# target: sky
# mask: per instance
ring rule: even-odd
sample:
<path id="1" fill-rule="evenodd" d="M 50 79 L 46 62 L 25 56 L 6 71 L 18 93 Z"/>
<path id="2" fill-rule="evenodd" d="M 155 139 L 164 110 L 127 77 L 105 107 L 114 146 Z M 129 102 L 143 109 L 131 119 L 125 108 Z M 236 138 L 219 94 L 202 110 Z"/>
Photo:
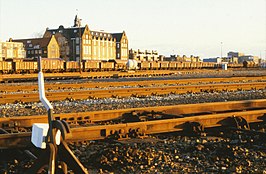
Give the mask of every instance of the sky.
<path id="1" fill-rule="evenodd" d="M 113 33 L 125 31 L 129 41 L 129 48 L 145 50 L 156 50 L 161 54 L 167 56 L 171 54 L 186 55 L 188 56 L 193 55 L 204 58 L 226 56 L 228 51 L 235 51 L 242 52 L 248 55 L 255 55 L 266 59 L 266 0 L 96 0 L 0 0 L 0 40 L 5 41 L 10 38 L 19 39 L 36 37 L 42 35 L 47 27 L 52 29 L 57 28 L 61 25 L 65 27 L 71 27 L 74 23 L 74 18 L 77 13 L 82 20 L 82 25 L 88 24 L 90 30 L 98 31 L 103 30 L 107 32 Z"/>

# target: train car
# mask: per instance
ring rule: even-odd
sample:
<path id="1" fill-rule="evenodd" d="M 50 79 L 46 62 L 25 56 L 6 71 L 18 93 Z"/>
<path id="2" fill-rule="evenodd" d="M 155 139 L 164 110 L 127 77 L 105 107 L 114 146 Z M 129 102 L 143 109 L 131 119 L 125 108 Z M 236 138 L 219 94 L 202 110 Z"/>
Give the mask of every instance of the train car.
<path id="1" fill-rule="evenodd" d="M 190 69 L 191 67 L 190 68 L 191 64 L 190 66 L 191 62 L 182 62 L 182 69 Z"/>
<path id="2" fill-rule="evenodd" d="M 65 62 L 64 63 L 64 70 L 67 72 L 75 72 L 79 71 L 80 67 L 79 62 L 75 61 L 67 61 Z M 81 69 L 83 69 L 82 66 L 81 64 Z"/>
<path id="3" fill-rule="evenodd" d="M 22 61 L 16 61 L 12 62 L 12 68 L 14 73 L 34 73 L 38 72 L 38 63 L 35 61 L 31 61 L 26 60 Z"/>
<path id="4" fill-rule="evenodd" d="M 160 63 L 156 61 L 151 61 L 150 64 L 150 69 L 155 70 L 161 69 L 160 68 Z"/>
<path id="5" fill-rule="evenodd" d="M 209 69 L 214 69 L 215 67 L 215 63 L 213 62 L 203 62 L 202 67 L 202 68 Z"/>
<path id="6" fill-rule="evenodd" d="M 100 70 L 103 71 L 110 71 L 115 70 L 115 63 L 113 62 L 101 61 L 100 64 Z"/>
<path id="7" fill-rule="evenodd" d="M 162 70 L 170 69 L 169 68 L 169 62 L 167 61 L 159 61 L 161 71 Z"/>
<path id="8" fill-rule="evenodd" d="M 100 71 L 100 65 L 101 61 L 95 60 L 85 60 L 87 61 L 83 61 L 83 71 L 87 72 L 94 71 Z"/>
<path id="9" fill-rule="evenodd" d="M 177 66 L 176 62 L 170 61 L 169 64 L 169 69 L 173 70 L 177 68 Z"/>
<path id="10" fill-rule="evenodd" d="M 254 61 L 244 61 L 243 63 L 243 67 L 246 68 L 254 68 L 259 66 L 257 65 L 256 64 Z"/>
<path id="11" fill-rule="evenodd" d="M 190 68 L 193 69 L 195 69 L 200 68 L 200 64 L 197 63 L 199 62 L 191 62 L 190 64 Z"/>
<path id="12" fill-rule="evenodd" d="M 11 73 L 13 72 L 12 63 L 13 62 L 1 61 L 0 62 L 0 73 L 4 74 Z"/>
<path id="13" fill-rule="evenodd" d="M 109 60 L 109 62 L 114 62 L 114 64 L 115 70 L 122 71 L 127 69 L 127 64 L 128 60 Z"/>
<path id="14" fill-rule="evenodd" d="M 144 61 L 138 63 L 138 67 L 142 70 L 148 70 L 152 67 L 150 67 L 150 62 Z"/>
<path id="15" fill-rule="evenodd" d="M 42 70 L 45 72 L 63 72 L 64 70 L 64 61 L 62 59 L 58 58 L 42 58 Z"/>
<path id="16" fill-rule="evenodd" d="M 183 67 L 183 66 L 182 62 L 176 62 L 176 68 L 178 69 L 182 69 Z"/>
<path id="17" fill-rule="evenodd" d="M 228 68 L 239 68 L 243 67 L 243 64 L 229 63 L 228 66 Z"/>

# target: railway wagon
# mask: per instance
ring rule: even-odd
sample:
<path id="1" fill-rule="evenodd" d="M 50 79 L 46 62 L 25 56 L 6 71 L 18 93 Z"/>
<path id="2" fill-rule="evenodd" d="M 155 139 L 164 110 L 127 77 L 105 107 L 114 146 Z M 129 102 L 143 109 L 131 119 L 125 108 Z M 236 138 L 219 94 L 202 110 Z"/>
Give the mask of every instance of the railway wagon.
<path id="1" fill-rule="evenodd" d="M 190 62 L 182 62 L 182 69 L 190 69 L 191 67 Z"/>
<path id="2" fill-rule="evenodd" d="M 228 68 L 242 68 L 243 66 L 243 64 L 229 63 L 228 66 Z"/>
<path id="3" fill-rule="evenodd" d="M 151 61 L 150 64 L 150 69 L 155 70 L 161 69 L 160 68 L 160 63 L 156 61 Z"/>
<path id="4" fill-rule="evenodd" d="M 68 61 L 64 62 L 64 70 L 67 72 L 75 72 L 79 71 L 80 65 L 79 67 L 79 62 L 75 61 Z"/>
<path id="5" fill-rule="evenodd" d="M 115 63 L 113 62 L 102 61 L 101 63 L 100 61 L 100 70 L 103 71 L 110 71 L 115 70 Z"/>
<path id="6" fill-rule="evenodd" d="M 183 66 L 182 62 L 176 62 L 176 68 L 178 69 L 182 69 L 183 67 Z"/>
<path id="7" fill-rule="evenodd" d="M 150 68 L 150 62 L 143 61 L 138 63 L 138 67 L 142 70 L 149 70 Z"/>
<path id="8" fill-rule="evenodd" d="M 212 69 L 215 68 L 215 63 L 213 62 L 202 62 L 202 68 L 208 69 Z"/>
<path id="9" fill-rule="evenodd" d="M 116 70 L 126 70 L 127 68 L 127 64 L 128 60 L 109 60 L 109 62 L 114 62 L 115 71 Z"/>
<path id="10" fill-rule="evenodd" d="M 173 70 L 177 68 L 177 66 L 176 62 L 170 61 L 169 64 L 169 69 Z"/>
<path id="11" fill-rule="evenodd" d="M 13 62 L 0 61 L 0 73 L 4 74 L 8 73 L 12 73 L 13 72 L 12 63 Z"/>
<path id="12" fill-rule="evenodd" d="M 193 69 L 200 69 L 201 67 L 201 63 L 199 62 L 191 62 L 190 64 L 190 68 Z"/>
<path id="13" fill-rule="evenodd" d="M 243 63 L 243 67 L 246 68 L 254 68 L 259 66 L 253 61 L 244 61 Z"/>
<path id="14" fill-rule="evenodd" d="M 158 62 L 160 63 L 160 69 L 163 70 L 170 69 L 169 64 L 169 62 L 167 61 L 162 61 Z"/>
<path id="15" fill-rule="evenodd" d="M 14 74 L 15 73 L 33 73 L 38 72 L 38 63 L 35 61 L 14 61 L 13 63 L 12 61 L 12 66 Z"/>
<path id="16" fill-rule="evenodd" d="M 62 59 L 58 58 L 42 58 L 42 70 L 45 72 L 63 72 L 64 70 L 64 61 Z"/>
<path id="17" fill-rule="evenodd" d="M 100 61 L 94 60 L 89 60 L 87 61 L 83 61 L 83 71 L 87 72 L 94 71 L 99 71 L 100 69 Z"/>

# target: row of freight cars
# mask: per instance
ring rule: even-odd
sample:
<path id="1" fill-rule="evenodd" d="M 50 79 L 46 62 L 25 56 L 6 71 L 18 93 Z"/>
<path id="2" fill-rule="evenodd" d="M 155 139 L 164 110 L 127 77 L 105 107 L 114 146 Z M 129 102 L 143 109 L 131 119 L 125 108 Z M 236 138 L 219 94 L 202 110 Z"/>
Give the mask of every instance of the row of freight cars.
<path id="1" fill-rule="evenodd" d="M 134 69 L 145 70 L 165 70 L 186 69 L 208 69 L 221 68 L 221 64 L 218 64 L 210 62 L 185 62 L 163 61 L 144 61 L 142 62 L 137 62 L 137 66 L 134 67 Z M 97 61 L 92 60 L 88 61 L 81 61 L 81 71 L 85 72 L 94 71 L 113 71 L 126 70 L 131 67 L 127 66 L 128 61 L 115 60 L 111 61 Z M 24 59 L 24 60 L 20 59 L 19 61 L 0 61 L 0 73 L 36 73 L 38 70 L 38 66 L 37 61 Z M 42 68 L 44 72 L 76 72 L 80 71 L 80 67 L 79 62 L 71 61 L 65 61 L 61 59 L 47 58 L 42 58 Z M 228 68 L 238 68 L 247 67 L 255 67 L 255 64 L 249 63 L 244 64 L 228 64 Z"/>

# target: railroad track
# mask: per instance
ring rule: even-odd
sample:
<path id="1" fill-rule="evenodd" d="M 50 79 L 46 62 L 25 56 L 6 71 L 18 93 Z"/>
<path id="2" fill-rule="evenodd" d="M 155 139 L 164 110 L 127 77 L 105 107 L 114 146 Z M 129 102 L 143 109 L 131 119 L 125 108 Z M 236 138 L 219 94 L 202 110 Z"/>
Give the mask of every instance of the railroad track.
<path id="1" fill-rule="evenodd" d="M 252 83 L 241 83 L 219 84 L 192 85 L 186 86 L 174 86 L 156 87 L 134 88 L 121 88 L 111 89 L 103 90 L 105 89 L 85 90 L 72 91 L 56 92 L 47 92 L 46 95 L 48 100 L 52 101 L 73 100 L 103 98 L 126 97 L 132 96 L 135 97 L 139 97 L 157 95 L 175 94 L 194 93 L 206 92 L 223 91 L 237 91 L 248 90 L 257 89 L 255 90 L 261 89 L 265 89 L 266 82 L 254 82 Z M 39 93 L 19 93 L 15 94 L 0 94 L 0 104 L 12 103 L 17 102 L 35 102 L 39 101 Z"/>
<path id="2" fill-rule="evenodd" d="M 125 72 L 117 71 L 95 72 L 84 72 L 80 73 L 76 72 L 52 73 L 45 73 L 44 76 L 46 80 L 61 79 L 88 79 L 109 78 L 134 77 L 141 77 L 162 76 L 176 75 L 180 76 L 190 74 L 200 74 L 204 73 L 211 74 L 221 74 L 221 72 L 225 72 L 226 76 L 231 76 L 229 77 L 236 76 L 240 77 L 251 76 L 258 76 L 265 75 L 264 70 L 260 69 L 259 70 L 261 75 L 253 75 L 249 73 L 247 75 L 247 70 L 245 69 L 241 69 L 237 71 L 231 70 L 223 71 L 219 71 L 216 69 L 212 70 L 208 69 L 192 69 L 190 70 L 151 70 L 131 71 Z M 37 81 L 37 74 L 0 74 L 0 82 L 4 83 L 15 82 L 33 81 Z M 242 71 L 245 72 L 244 74 L 238 73 Z"/>
<path id="3" fill-rule="evenodd" d="M 131 80 L 133 81 L 111 82 L 91 82 L 69 83 L 60 83 L 46 84 L 45 86 L 47 90 L 74 89 L 95 88 L 117 87 L 126 86 L 145 86 L 166 85 L 191 85 L 195 84 L 214 83 L 234 83 L 257 82 L 261 82 L 266 80 L 266 76 L 261 76 L 263 77 L 241 77 L 219 78 L 204 78 L 188 79 L 166 80 L 155 80 L 137 81 Z M 13 92 L 26 91 L 24 92 L 31 91 L 38 91 L 38 87 L 37 84 L 20 84 L 12 85 L 8 84 L 4 84 L 0 86 L 0 92 Z"/>
<path id="4" fill-rule="evenodd" d="M 97 111 L 90 113 L 67 114 L 55 115 L 56 120 L 65 120 L 72 126 L 71 131 L 71 136 L 67 136 L 67 142 L 93 140 L 97 140 L 109 138 L 128 138 L 137 135 L 145 135 L 186 130 L 192 130 L 195 128 L 207 128 L 224 126 L 233 127 L 239 129 L 248 127 L 248 123 L 265 123 L 266 107 L 266 100 L 252 100 L 248 101 L 243 101 L 225 102 L 213 103 L 195 104 L 159 107 L 141 108 L 111 111 Z M 40 123 L 47 122 L 47 116 L 33 116 L 29 117 L 24 117 L 2 118 L 0 120 L 2 133 L 6 131 L 6 134 L 0 134 L 0 149 L 17 148 L 31 146 L 30 140 L 31 132 L 17 133 L 8 133 L 8 129 L 19 130 L 22 128 L 28 129 L 36 122 Z M 120 118 L 124 116 L 129 119 L 121 123 L 109 124 L 105 123 L 105 125 L 93 124 L 91 123 L 101 121 L 122 119 Z M 141 119 L 145 116 L 152 118 L 148 121 L 144 121 Z M 138 115 L 139 120 L 130 120 L 131 117 Z"/>
<path id="5" fill-rule="evenodd" d="M 141 71 L 132 71 L 126 72 L 116 71 L 96 72 L 84 72 L 80 73 L 76 72 L 72 72 L 66 73 L 67 72 L 61 73 L 45 73 L 45 79 L 90 79 L 105 78 L 109 78 L 130 77 L 138 77 L 159 76 L 165 76 L 174 74 L 178 73 L 189 74 L 197 73 L 195 71 L 187 70 L 173 71 L 175 70 L 143 70 Z M 0 82 L 29 81 L 37 81 L 38 75 L 39 74 L 2 74 L 4 75 L 0 75 Z M 215 70 L 197 70 L 202 72 L 206 71 L 208 72 L 212 72 Z"/>

